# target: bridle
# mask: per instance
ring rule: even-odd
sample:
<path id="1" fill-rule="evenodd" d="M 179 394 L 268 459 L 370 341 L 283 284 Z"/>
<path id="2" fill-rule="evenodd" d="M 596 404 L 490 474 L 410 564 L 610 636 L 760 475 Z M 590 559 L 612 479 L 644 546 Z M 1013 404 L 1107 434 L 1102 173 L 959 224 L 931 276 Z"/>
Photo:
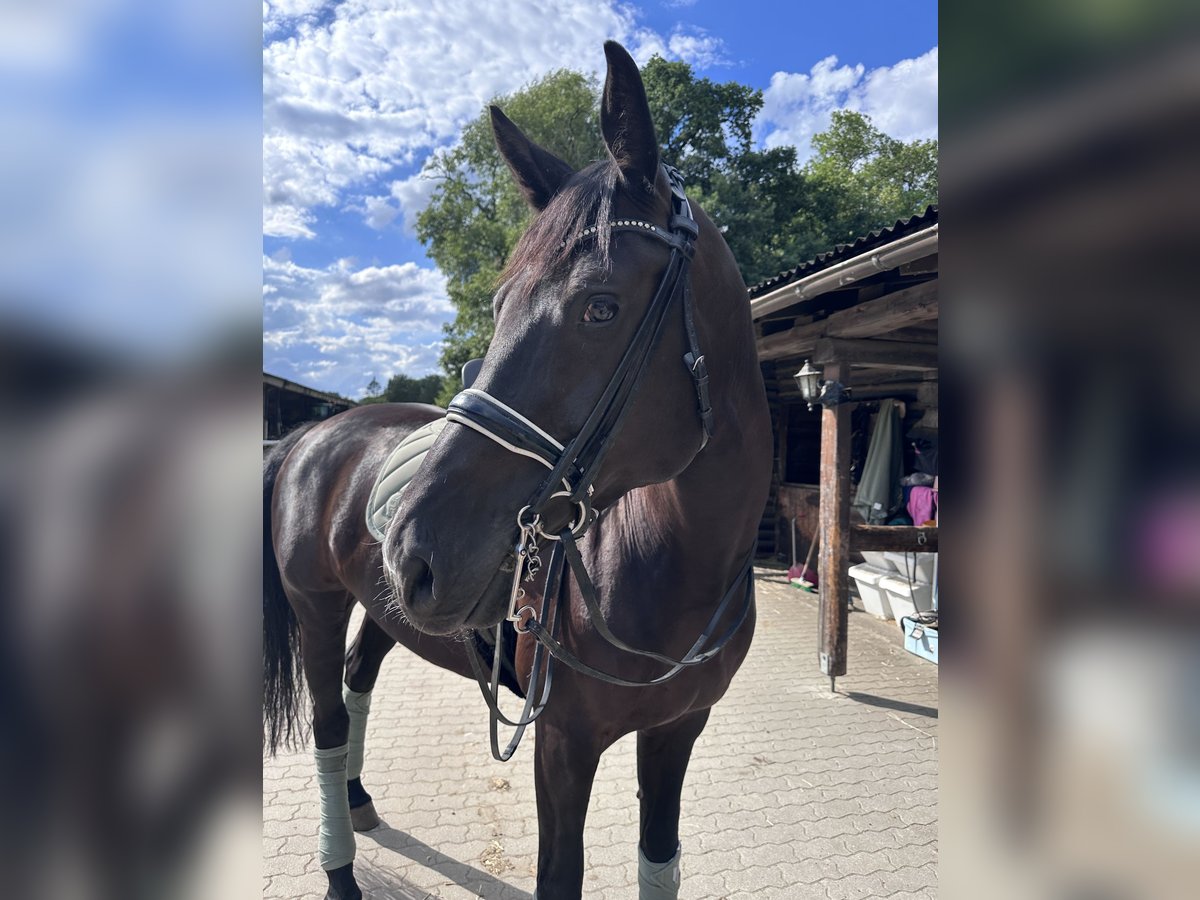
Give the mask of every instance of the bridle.
<path id="1" fill-rule="evenodd" d="M 470 386 L 452 399 L 445 419 L 472 429 L 513 453 L 534 459 L 551 471 L 532 499 L 516 516 L 518 532 L 508 617 L 518 633 L 530 633 L 537 639 L 524 711 L 516 722 L 502 715 L 498 706 L 502 622 L 496 626 L 495 655 L 489 680 L 484 671 L 485 664 L 472 640 L 467 642 L 468 656 L 491 714 L 492 756 L 501 761 L 511 758 L 526 728 L 547 707 L 552 681 L 552 660 L 557 660 L 585 675 L 619 686 L 648 686 L 664 683 L 689 667 L 704 662 L 720 651 L 744 623 L 753 601 L 752 550 L 698 639 L 681 660 L 628 645 L 610 631 L 605 619 L 576 542 L 597 519 L 591 504 L 594 480 L 619 431 L 665 326 L 669 311 L 679 297 L 687 345 L 683 361 L 694 383 L 701 432 L 700 450 L 713 434 L 713 420 L 705 359 L 698 346 L 689 273 L 699 231 L 677 169 L 663 165 L 673 197 L 668 230 L 637 219 L 618 219 L 608 223 L 611 230 L 646 235 L 667 245 L 671 255 L 652 300 L 608 384 L 575 437 L 564 445 L 528 418 L 482 390 Z M 650 681 L 632 681 L 601 671 L 581 661 L 559 642 L 564 557 L 575 577 L 594 628 L 608 643 L 625 652 L 655 660 L 671 668 Z M 554 544 L 546 574 L 543 618 L 555 599 L 549 621 L 539 620 L 522 587 L 542 571 L 539 542 L 544 539 Z M 556 535 L 543 531 L 542 517 L 549 505 L 560 498 L 576 506 L 575 521 Z M 745 601 L 738 617 L 714 644 L 711 636 L 745 581 Z M 497 726 L 499 720 L 518 730 L 503 753 L 498 749 Z M 581 241 L 597 233 L 599 226 L 585 228 L 576 240 Z M 535 701 L 535 688 L 544 664 L 546 676 Z"/>

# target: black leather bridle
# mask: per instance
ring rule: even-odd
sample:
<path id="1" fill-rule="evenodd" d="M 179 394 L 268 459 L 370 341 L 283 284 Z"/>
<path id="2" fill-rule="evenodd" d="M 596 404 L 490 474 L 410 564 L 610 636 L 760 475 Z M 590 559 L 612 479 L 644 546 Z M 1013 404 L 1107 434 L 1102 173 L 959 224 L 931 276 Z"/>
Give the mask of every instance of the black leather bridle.
<path id="1" fill-rule="evenodd" d="M 515 722 L 504 716 L 498 706 L 502 622 L 496 626 L 495 654 L 490 679 L 484 671 L 486 665 L 472 641 L 467 641 L 469 659 L 491 713 L 492 756 L 501 761 L 511 758 L 527 726 L 546 708 L 552 683 L 552 661 L 556 659 L 583 674 L 617 686 L 649 686 L 666 682 L 688 667 L 702 663 L 718 653 L 742 626 L 753 602 L 753 580 L 750 576 L 753 548 L 698 639 L 681 660 L 628 645 L 609 630 L 576 542 L 597 518 L 591 505 L 593 482 L 620 429 L 662 333 L 670 310 L 679 297 L 688 348 L 682 359 L 693 380 L 701 429 L 700 450 L 706 445 L 714 430 L 705 359 L 698 346 L 689 274 L 699 230 L 677 169 L 663 166 L 672 192 L 672 211 L 668 230 L 638 219 L 618 219 L 607 224 L 613 230 L 650 236 L 670 247 L 670 259 L 649 306 L 609 382 L 576 436 L 565 445 L 520 413 L 483 391 L 469 386 L 450 401 L 446 419 L 472 429 L 511 451 L 538 461 L 551 471 L 530 502 L 517 513 L 518 533 L 508 619 L 519 633 L 530 633 L 537 639 L 524 712 Z M 668 671 L 648 681 L 632 681 L 601 671 L 581 661 L 559 642 L 564 557 L 575 576 L 594 628 L 608 643 L 625 652 L 655 660 L 670 667 Z M 533 606 L 526 603 L 522 583 L 531 581 L 541 570 L 538 541 L 554 542 L 545 582 L 543 617 L 551 611 L 548 621 L 539 620 Z M 575 521 L 555 536 L 542 530 L 542 517 L 549 505 L 562 498 L 576 507 Z M 739 615 L 715 643 L 710 644 L 715 630 L 744 582 L 744 603 Z M 497 722 L 518 729 L 505 751 L 498 749 Z M 590 226 L 579 235 L 578 241 L 596 234 L 599 226 Z M 541 692 L 534 692 L 544 665 L 545 673 Z"/>

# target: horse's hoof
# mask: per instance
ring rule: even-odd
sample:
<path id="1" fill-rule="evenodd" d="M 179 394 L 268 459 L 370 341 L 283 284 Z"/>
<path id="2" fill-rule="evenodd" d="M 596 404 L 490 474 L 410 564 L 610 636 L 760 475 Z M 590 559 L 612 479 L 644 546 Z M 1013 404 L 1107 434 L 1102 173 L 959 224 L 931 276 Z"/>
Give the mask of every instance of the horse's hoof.
<path id="1" fill-rule="evenodd" d="M 329 881 L 329 887 L 324 900 L 362 900 L 363 895 L 354 878 L 353 871 L 353 862 L 339 868 L 325 871 Z"/>
<path id="2" fill-rule="evenodd" d="M 350 810 L 352 824 L 354 832 L 364 832 L 375 828 L 380 825 L 381 821 L 375 809 L 373 802 L 369 800 L 364 804 Z"/>

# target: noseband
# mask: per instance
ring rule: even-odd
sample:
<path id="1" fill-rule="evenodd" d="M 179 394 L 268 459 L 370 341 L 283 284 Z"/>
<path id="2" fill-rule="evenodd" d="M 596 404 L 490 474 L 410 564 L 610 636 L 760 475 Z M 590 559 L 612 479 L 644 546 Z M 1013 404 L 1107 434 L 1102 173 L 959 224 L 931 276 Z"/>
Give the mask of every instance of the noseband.
<path id="1" fill-rule="evenodd" d="M 491 713 L 491 741 L 494 758 L 508 760 L 517 747 L 526 726 L 540 715 L 549 699 L 553 669 L 544 652 L 581 673 L 618 686 L 646 686 L 664 683 L 690 666 L 704 662 L 723 648 L 744 622 L 752 603 L 751 552 L 701 635 L 681 660 L 628 645 L 609 630 L 576 542 L 593 524 L 597 516 L 591 505 L 594 480 L 619 431 L 663 331 L 669 311 L 679 296 L 688 350 L 682 360 L 693 381 L 701 429 L 700 450 L 713 434 L 713 420 L 705 359 L 698 346 L 689 274 L 699 231 L 678 170 L 663 165 L 672 193 L 672 210 L 668 231 L 643 220 L 620 219 L 607 223 L 611 230 L 646 235 L 667 245 L 672 255 L 640 324 L 608 384 L 575 437 L 565 445 L 532 421 L 485 391 L 469 386 L 452 399 L 445 419 L 472 429 L 513 453 L 530 458 L 551 470 L 533 498 L 516 516 L 518 537 L 507 621 L 520 633 L 532 633 L 537 640 L 525 708 L 517 722 L 507 719 L 498 708 L 500 660 L 493 661 L 490 683 L 474 641 L 467 641 L 468 655 Z M 632 681 L 595 669 L 577 658 L 555 638 L 560 622 L 564 556 L 576 578 L 593 626 L 604 639 L 620 650 L 667 664 L 670 671 L 648 681 Z M 542 568 L 538 543 L 544 539 L 554 543 L 545 584 L 544 618 L 553 594 L 557 601 L 548 622 L 539 621 L 534 607 L 526 603 L 522 583 L 532 581 Z M 551 502 L 562 499 L 576 506 L 575 521 L 556 535 L 543 531 L 542 518 Z M 741 613 L 715 644 L 708 646 L 714 632 L 743 582 L 748 584 Z M 518 729 L 504 753 L 499 750 L 496 729 L 498 720 Z M 538 701 L 534 700 L 535 688 L 544 663 L 545 675 Z M 599 226 L 589 226 L 579 236 L 579 241 L 598 233 Z M 496 625 L 496 654 L 502 648 L 500 624 Z"/>

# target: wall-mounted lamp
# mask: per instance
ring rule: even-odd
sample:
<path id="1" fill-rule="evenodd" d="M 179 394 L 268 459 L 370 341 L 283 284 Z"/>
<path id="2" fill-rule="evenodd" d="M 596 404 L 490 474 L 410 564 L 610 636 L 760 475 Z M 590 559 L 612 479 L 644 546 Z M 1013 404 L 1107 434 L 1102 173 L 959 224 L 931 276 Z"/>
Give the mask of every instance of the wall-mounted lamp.
<path id="1" fill-rule="evenodd" d="M 810 411 L 817 402 L 824 408 L 833 408 L 840 404 L 850 400 L 850 389 L 835 381 L 824 381 L 823 370 L 812 365 L 810 360 L 806 360 L 802 368 L 793 376 L 800 391 L 802 398 L 807 404 Z"/>

